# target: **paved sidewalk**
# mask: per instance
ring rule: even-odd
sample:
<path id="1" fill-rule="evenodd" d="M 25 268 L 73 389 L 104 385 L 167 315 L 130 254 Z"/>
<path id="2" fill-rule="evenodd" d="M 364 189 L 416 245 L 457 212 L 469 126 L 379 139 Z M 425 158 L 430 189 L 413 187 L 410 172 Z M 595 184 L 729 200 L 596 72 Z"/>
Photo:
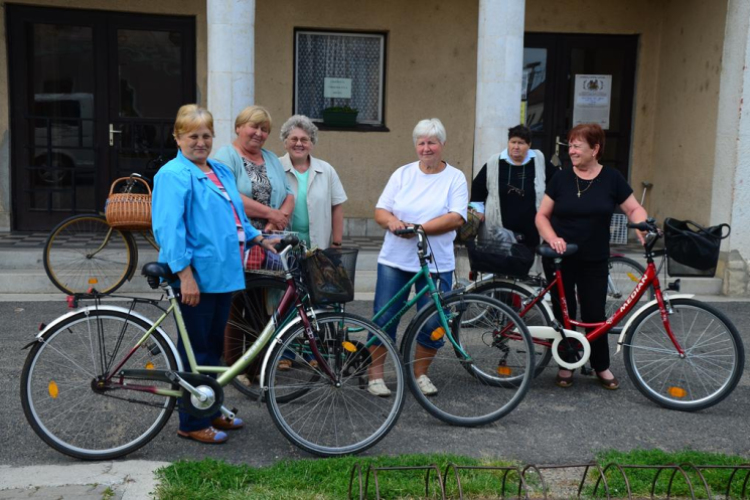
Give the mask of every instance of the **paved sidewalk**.
<path id="1" fill-rule="evenodd" d="M 21 467 L 0 466 L 0 500 L 33 499 L 98 500 L 106 499 L 117 500 L 141 500 L 150 498 L 157 484 L 154 478 L 154 471 L 170 464 L 166 462 L 134 460 L 122 461 Z"/>

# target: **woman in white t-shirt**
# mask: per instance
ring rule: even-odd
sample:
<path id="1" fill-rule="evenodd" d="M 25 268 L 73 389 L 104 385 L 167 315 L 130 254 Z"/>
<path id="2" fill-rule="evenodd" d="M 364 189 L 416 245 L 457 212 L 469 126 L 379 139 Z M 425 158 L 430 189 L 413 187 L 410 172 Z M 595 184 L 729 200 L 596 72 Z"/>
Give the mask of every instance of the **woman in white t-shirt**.
<path id="1" fill-rule="evenodd" d="M 376 205 L 375 221 L 387 231 L 378 260 L 378 270 L 374 306 L 375 312 L 379 312 L 420 269 L 415 235 L 395 236 L 395 231 L 419 224 L 426 232 L 433 255 L 430 270 L 439 289 L 445 291 L 450 289 L 455 263 L 453 248 L 454 232 L 465 222 L 468 202 L 468 190 L 464 174 L 443 160 L 442 155 L 446 139 L 445 129 L 440 120 L 433 118 L 420 121 L 413 130 L 413 139 L 419 161 L 402 166 L 393 173 Z M 444 339 L 434 341 L 430 339 L 430 331 L 419 334 L 414 371 L 420 389 L 427 395 L 435 395 L 438 390 L 427 376 L 427 371 L 436 351 L 444 344 Z M 373 395 L 387 397 L 391 392 L 383 380 L 382 356 L 377 351 L 385 349 L 378 346 L 371 348 L 372 362 L 369 371 L 368 391 Z M 406 298 L 400 303 L 396 303 L 375 322 L 381 326 L 385 325 L 405 303 Z M 418 302 L 419 309 L 431 301 L 430 296 L 424 294 Z M 395 340 L 397 326 L 395 322 L 385 331 Z M 426 284 L 421 280 L 414 283 L 418 291 Z"/>

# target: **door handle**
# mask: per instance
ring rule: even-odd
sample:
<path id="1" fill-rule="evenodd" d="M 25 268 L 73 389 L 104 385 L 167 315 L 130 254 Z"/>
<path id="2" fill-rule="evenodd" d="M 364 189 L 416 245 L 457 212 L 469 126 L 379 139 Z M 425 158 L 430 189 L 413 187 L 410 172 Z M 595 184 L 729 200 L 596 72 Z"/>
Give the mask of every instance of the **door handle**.
<path id="1" fill-rule="evenodd" d="M 123 132 L 120 130 L 116 130 L 111 122 L 109 125 L 109 144 L 110 146 L 114 146 L 114 134 L 120 134 Z"/>

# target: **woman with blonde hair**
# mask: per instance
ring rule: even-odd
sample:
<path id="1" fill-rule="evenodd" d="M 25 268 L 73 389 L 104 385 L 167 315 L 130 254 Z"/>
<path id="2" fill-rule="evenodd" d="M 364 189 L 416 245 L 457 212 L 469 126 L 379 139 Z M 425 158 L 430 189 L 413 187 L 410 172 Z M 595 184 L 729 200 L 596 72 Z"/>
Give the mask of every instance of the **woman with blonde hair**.
<path id="1" fill-rule="evenodd" d="M 152 224 L 154 235 L 160 247 L 159 262 L 166 263 L 179 280 L 172 285 L 180 298 L 180 306 L 197 365 L 220 365 L 223 346 L 224 329 L 227 322 L 232 295 L 245 287 L 242 265 L 243 248 L 250 244 L 262 244 L 268 251 L 273 251 L 271 242 L 264 240 L 260 232 L 251 226 L 245 214 L 232 172 L 223 165 L 209 158 L 214 138 L 213 117 L 206 109 L 191 104 L 180 107 L 173 131 L 179 150 L 176 157 L 161 168 L 154 179 L 152 210 Z M 229 439 L 224 431 L 238 429 L 244 426 L 242 419 L 227 420 L 219 413 L 201 419 L 181 411 L 178 436 L 204 443 L 219 444 Z M 190 366 L 181 337 L 178 341 L 178 350 L 185 366 Z"/>

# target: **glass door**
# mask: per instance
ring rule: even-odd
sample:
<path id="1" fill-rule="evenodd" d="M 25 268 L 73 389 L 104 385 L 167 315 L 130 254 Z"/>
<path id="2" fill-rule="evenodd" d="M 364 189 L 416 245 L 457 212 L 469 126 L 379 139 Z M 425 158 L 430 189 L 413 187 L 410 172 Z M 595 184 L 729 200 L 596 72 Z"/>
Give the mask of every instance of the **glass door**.
<path id="1" fill-rule="evenodd" d="M 550 161 L 557 156 L 562 165 L 570 165 L 567 150 L 557 142 L 565 142 L 567 133 L 573 126 L 577 103 L 581 103 L 582 89 L 576 87 L 576 82 L 582 83 L 585 74 L 603 76 L 612 83 L 609 90 L 602 89 L 596 97 L 608 100 L 609 108 L 605 121 L 606 145 L 602 163 L 617 168 L 628 180 L 637 47 L 638 36 L 545 34 L 535 34 L 527 33 L 525 37 L 524 60 L 525 79 L 527 83 L 526 100 L 526 124 L 532 128 L 534 147 L 541 149 Z"/>
<path id="2" fill-rule="evenodd" d="M 7 5 L 9 41 L 9 75 L 10 79 L 13 228 L 17 230 L 48 230 L 69 215 L 102 211 L 111 181 L 118 176 L 135 171 L 151 176 L 163 160 L 174 156 L 176 149 L 170 133 L 163 132 L 165 122 L 172 122 L 180 104 L 195 101 L 195 20 L 188 18 L 124 14 L 95 11 L 39 8 Z"/>

